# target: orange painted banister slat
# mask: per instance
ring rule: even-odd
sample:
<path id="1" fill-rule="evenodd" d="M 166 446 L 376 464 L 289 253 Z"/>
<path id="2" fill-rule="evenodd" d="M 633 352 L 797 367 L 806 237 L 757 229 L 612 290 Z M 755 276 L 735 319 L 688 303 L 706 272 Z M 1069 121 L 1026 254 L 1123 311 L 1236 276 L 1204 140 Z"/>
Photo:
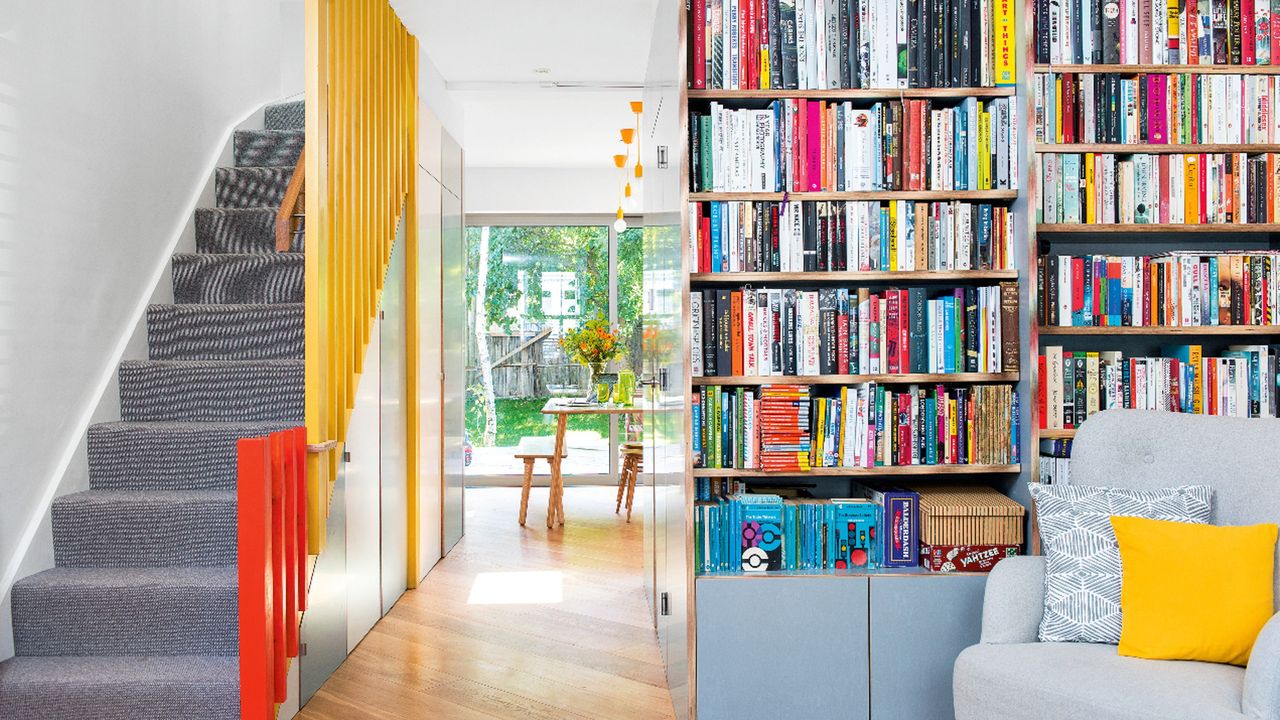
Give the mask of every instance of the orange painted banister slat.
<path id="1" fill-rule="evenodd" d="M 285 651 L 288 657 L 296 657 L 298 650 L 298 585 L 295 579 L 299 570 L 296 548 L 297 541 L 298 507 L 296 453 L 294 432 L 277 433 L 281 440 L 281 458 L 284 470 L 283 478 L 284 520 L 281 539 L 283 548 L 283 575 Z"/>
<path id="2" fill-rule="evenodd" d="M 307 543 L 307 485 L 306 476 L 308 447 L 305 427 L 298 427 L 291 431 L 295 442 L 295 495 L 297 499 L 295 551 L 297 560 L 295 580 L 298 613 L 304 612 L 307 607 L 307 560 L 308 556 Z"/>
<path id="3" fill-rule="evenodd" d="M 239 636 L 241 713 L 242 720 L 270 720 L 275 714 L 274 659 L 272 613 L 274 607 L 272 553 L 269 530 L 272 521 L 269 440 L 265 438 L 240 439 L 237 444 L 237 527 Z"/>
<path id="4" fill-rule="evenodd" d="M 284 484 L 285 474 L 282 433 L 275 433 L 270 436 L 272 512 L 269 526 L 272 563 L 272 594 L 273 604 L 272 627 L 274 652 L 273 659 L 275 702 L 280 703 L 287 699 L 286 673 L 285 588 L 284 515 L 285 509 Z"/>

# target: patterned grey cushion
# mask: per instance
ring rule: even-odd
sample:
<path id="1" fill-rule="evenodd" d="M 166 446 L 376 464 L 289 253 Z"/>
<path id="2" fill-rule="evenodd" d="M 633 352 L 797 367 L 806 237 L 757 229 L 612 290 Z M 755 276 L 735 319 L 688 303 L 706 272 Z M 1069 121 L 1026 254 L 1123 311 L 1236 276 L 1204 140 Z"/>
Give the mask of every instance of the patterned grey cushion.
<path id="1" fill-rule="evenodd" d="M 1121 561 L 1118 546 L 1110 520 L 1111 516 L 1131 516 L 1180 522 L 1209 523 L 1213 490 L 1208 486 L 1185 486 L 1152 491 L 1143 491 L 1084 486 L 1046 485 L 1031 483 L 1031 494 L 1036 503 L 1037 518 L 1047 565 L 1045 580 L 1045 608 L 1039 631 L 1040 642 L 1081 642 L 1118 644 L 1121 628 Z"/>

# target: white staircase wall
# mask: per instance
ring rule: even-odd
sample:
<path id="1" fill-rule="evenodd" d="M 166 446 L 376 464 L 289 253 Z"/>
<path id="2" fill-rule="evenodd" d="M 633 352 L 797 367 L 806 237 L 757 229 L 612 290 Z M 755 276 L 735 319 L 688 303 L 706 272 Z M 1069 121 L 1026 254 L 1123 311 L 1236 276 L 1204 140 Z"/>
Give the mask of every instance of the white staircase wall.
<path id="1" fill-rule="evenodd" d="M 0 18 L 0 437 L 0 461 L 6 469 L 0 481 L 0 660 L 12 654 L 7 594 L 15 578 L 53 565 L 46 509 L 55 495 L 87 488 L 83 435 L 90 421 L 111 418 L 116 410 L 99 400 L 112 397 L 116 365 L 122 357 L 141 357 L 143 345 L 131 341 L 155 287 L 165 288 L 170 255 L 189 234 L 188 224 L 230 132 L 248 113 L 283 95 L 282 53 L 301 46 L 302 27 L 281 23 L 291 13 L 263 0 L 222 0 L 216 3 L 69 0 L 7 4 Z"/>

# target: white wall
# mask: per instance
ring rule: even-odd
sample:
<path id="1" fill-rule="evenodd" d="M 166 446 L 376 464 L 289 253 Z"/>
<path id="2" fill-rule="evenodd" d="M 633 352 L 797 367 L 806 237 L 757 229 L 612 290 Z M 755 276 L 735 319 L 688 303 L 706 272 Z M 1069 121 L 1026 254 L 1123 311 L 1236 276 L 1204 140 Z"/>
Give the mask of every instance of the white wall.
<path id="1" fill-rule="evenodd" d="M 617 209 L 619 197 L 619 171 L 610 167 L 565 168 L 559 167 L 477 167 L 468 165 L 465 176 L 465 209 L 468 214 L 573 214 L 610 215 Z M 629 214 L 641 209 L 640 183 L 632 183 L 638 187 L 623 209 Z"/>
<path id="2" fill-rule="evenodd" d="M 85 429 L 113 375 L 142 309 L 166 269 L 171 251 L 190 219 L 189 212 L 230 129 L 252 110 L 289 92 L 282 89 L 281 47 L 300 47 L 282 38 L 281 7 L 258 0 L 117 0 L 46 0 L 0 3 L 0 438 L 0 598 L 6 595 L 55 492 L 70 492 L 87 486 L 82 448 Z M 21 573 L 39 569 L 52 560 L 47 547 L 36 547 Z M 6 632 L 0 632 L 0 659 L 12 651 Z M 0 627 L 8 627 L 8 609 L 0 606 Z"/>

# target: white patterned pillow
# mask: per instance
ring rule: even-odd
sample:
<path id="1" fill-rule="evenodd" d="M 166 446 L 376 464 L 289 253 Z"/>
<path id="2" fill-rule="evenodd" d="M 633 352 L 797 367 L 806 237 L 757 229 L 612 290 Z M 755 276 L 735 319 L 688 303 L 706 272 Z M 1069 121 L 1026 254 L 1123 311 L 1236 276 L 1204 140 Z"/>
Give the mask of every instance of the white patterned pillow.
<path id="1" fill-rule="evenodd" d="M 1045 608 L 1038 635 L 1041 642 L 1081 642 L 1118 644 L 1121 630 L 1121 561 L 1117 542 L 1110 520 L 1111 516 L 1131 516 L 1152 519 L 1205 524 L 1210 521 L 1212 490 L 1209 486 L 1187 486 L 1147 491 L 1068 485 L 1046 485 L 1031 483 L 1031 494 L 1036 503 L 1037 520 L 1046 559 Z"/>

